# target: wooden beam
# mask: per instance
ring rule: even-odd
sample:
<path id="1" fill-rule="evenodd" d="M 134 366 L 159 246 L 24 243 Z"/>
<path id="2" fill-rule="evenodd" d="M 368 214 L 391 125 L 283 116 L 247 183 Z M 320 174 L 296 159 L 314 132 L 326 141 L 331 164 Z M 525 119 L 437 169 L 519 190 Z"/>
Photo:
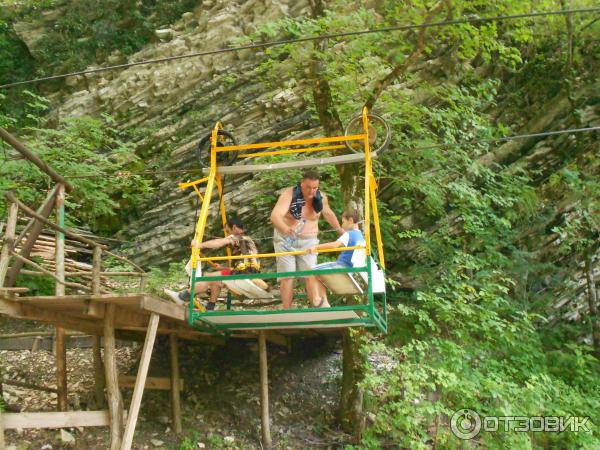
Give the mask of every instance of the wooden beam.
<path id="1" fill-rule="evenodd" d="M 118 303 L 122 302 L 125 304 L 128 302 L 135 304 L 141 302 L 142 295 L 138 294 L 121 294 L 116 293 L 112 294 L 104 294 L 100 295 L 84 294 L 75 294 L 60 296 L 28 296 L 20 297 L 19 301 L 27 302 L 30 301 L 34 302 L 40 300 L 56 301 L 63 300 L 91 300 L 110 303 Z"/>
<path id="2" fill-rule="evenodd" d="M 170 385 L 171 395 L 172 417 L 172 423 L 175 433 L 182 434 L 181 405 L 179 388 L 180 382 L 178 348 L 178 343 L 177 334 L 173 333 L 169 335 L 171 372 Z"/>
<path id="3" fill-rule="evenodd" d="M 63 313 L 48 310 L 28 305 L 17 305 L 19 307 L 19 313 L 11 316 L 17 318 L 22 318 L 55 324 L 73 330 L 78 330 L 87 333 L 97 335 L 102 334 L 102 327 L 100 323 L 89 320 L 79 318 L 71 317 Z M 0 312 L 2 308 L 1 301 L 0 302 Z M 15 304 L 15 302 L 7 302 L 11 303 Z"/>
<path id="4" fill-rule="evenodd" d="M 75 427 L 98 426 L 105 426 L 109 425 L 109 416 L 107 411 L 72 411 L 68 412 L 36 412 L 14 413 L 4 413 L 3 416 L 4 429 L 47 428 L 64 428 Z"/>
<path id="5" fill-rule="evenodd" d="M 172 383 L 171 378 L 163 377 L 147 377 L 145 384 L 145 389 L 156 390 L 172 390 Z M 136 376 L 130 375 L 119 375 L 119 383 L 120 387 L 125 388 L 131 388 L 135 387 L 136 380 Z M 179 379 L 179 391 L 182 391 L 184 387 L 184 381 L 181 379 Z"/>
<path id="6" fill-rule="evenodd" d="M 272 447 L 272 442 L 270 430 L 270 425 L 268 395 L 268 370 L 267 359 L 266 336 L 264 331 L 260 331 L 258 336 L 259 348 L 260 378 L 260 392 L 261 414 L 262 447 L 263 446 L 268 449 Z"/>
<path id="7" fill-rule="evenodd" d="M 57 398 L 57 407 L 58 411 L 68 411 L 67 379 L 66 356 L 66 343 L 65 328 L 57 326 L 56 331 L 55 343 L 56 349 L 56 369 L 57 389 L 58 393 Z"/>
<path id="8" fill-rule="evenodd" d="M 45 222 L 55 225 L 47 219 L 54 207 L 54 199 L 57 191 L 57 187 L 54 187 L 47 197 L 45 202 L 40 209 L 40 213 L 38 214 L 27 208 L 31 213 L 36 215 L 38 220 L 33 225 L 25 243 L 21 246 L 20 256 L 24 258 L 28 258 L 35 243 L 42 229 Z M 21 259 L 18 259 L 9 270 L 4 284 L 9 287 L 14 286 L 19 272 L 24 263 Z M 9 201 L 18 205 L 21 210 L 22 208 L 21 204 L 11 192 L 7 192 L 5 195 Z"/>
<path id="9" fill-rule="evenodd" d="M 94 370 L 95 392 L 96 407 L 101 408 L 103 407 L 105 403 L 104 390 L 106 386 L 104 367 L 101 352 L 101 340 L 100 336 L 93 336 L 93 356 Z"/>
<path id="10" fill-rule="evenodd" d="M 22 314 L 21 306 L 12 301 L 7 300 L 4 298 L 0 298 L 0 314 L 5 315 L 16 318 L 20 318 Z"/>
<path id="11" fill-rule="evenodd" d="M 138 265 L 126 258 L 104 249 L 104 253 L 116 259 L 129 264 L 142 274 L 146 275 L 145 271 Z"/>
<path id="12" fill-rule="evenodd" d="M 34 331 L 32 332 L 11 333 L 7 334 L 0 334 L 0 339 L 11 339 L 27 337 L 46 337 L 51 336 L 55 333 L 48 331 Z M 84 334 L 79 332 L 66 332 L 67 335 L 72 336 L 84 336 Z"/>
<path id="13" fill-rule="evenodd" d="M 25 287 L 0 287 L 0 293 L 4 292 L 13 293 L 25 293 L 29 291 L 29 288 Z"/>
<path id="14" fill-rule="evenodd" d="M 40 158 L 15 137 L 3 128 L 0 127 L 0 138 L 1 138 L 10 145 L 28 160 L 38 167 L 41 171 L 45 173 L 53 180 L 57 183 L 61 183 L 65 185 L 66 189 L 70 192 L 73 188 L 71 184 L 68 182 L 51 167 L 48 165 Z"/>
<path id="15" fill-rule="evenodd" d="M 58 284 L 79 288 L 85 290 L 89 290 L 89 288 L 82 284 L 74 282 L 68 282 L 64 281 L 64 275 L 62 279 L 50 271 L 44 268 L 40 265 L 29 259 L 15 252 L 11 252 L 11 255 L 14 256 L 21 265 L 21 268 L 24 264 L 28 264 L 36 268 L 43 273 L 43 274 L 53 278 Z"/>
<path id="16" fill-rule="evenodd" d="M 283 347 L 287 347 L 288 345 L 288 340 L 286 336 L 282 334 L 275 331 L 269 330 L 271 331 L 265 331 L 265 336 L 268 342 L 270 342 Z"/>
<path id="17" fill-rule="evenodd" d="M 10 258 L 10 254 L 15 242 L 15 235 L 18 212 L 18 206 L 14 203 L 10 203 L 5 235 L 4 236 L 4 241 L 0 255 L 0 286 L 4 286 L 4 281 L 8 270 Z"/>
<path id="18" fill-rule="evenodd" d="M 181 307 L 180 305 L 176 305 L 160 299 L 152 297 L 148 295 L 143 295 L 142 300 L 140 307 L 150 312 L 169 317 L 176 320 L 185 321 L 185 308 Z"/>
<path id="19" fill-rule="evenodd" d="M 5 379 L 0 379 L 0 384 L 13 385 L 13 386 L 22 387 L 29 389 L 37 390 L 47 392 L 56 393 L 59 391 L 56 389 L 37 385 L 29 383 L 21 382 L 13 380 Z"/>
<path id="20" fill-rule="evenodd" d="M 86 244 L 92 247 L 99 245 L 104 248 L 105 246 L 97 242 L 87 238 L 78 234 L 57 226 L 52 222 L 47 219 L 47 215 L 39 214 L 35 212 L 28 207 L 17 199 L 11 192 L 6 192 L 5 196 L 9 201 L 17 203 L 20 209 L 28 215 L 36 219 L 56 231 L 60 231 L 72 239 Z M 33 229 L 29 235 L 33 234 Z"/>
<path id="21" fill-rule="evenodd" d="M 121 450 L 130 450 L 132 445 L 135 428 L 136 425 L 148 370 L 157 330 L 160 317 L 158 314 L 151 314 L 148 325 L 148 329 L 142 352 L 138 373 L 130 406 L 122 444 Z"/>
<path id="22" fill-rule="evenodd" d="M 118 368 L 116 362 L 115 331 L 114 327 L 115 305 L 109 304 L 106 309 L 106 313 L 104 319 L 104 342 L 105 372 L 109 410 L 110 426 L 110 450 L 117 450 L 121 449 L 122 435 L 123 411 L 123 401 L 119 390 L 118 377 Z"/>

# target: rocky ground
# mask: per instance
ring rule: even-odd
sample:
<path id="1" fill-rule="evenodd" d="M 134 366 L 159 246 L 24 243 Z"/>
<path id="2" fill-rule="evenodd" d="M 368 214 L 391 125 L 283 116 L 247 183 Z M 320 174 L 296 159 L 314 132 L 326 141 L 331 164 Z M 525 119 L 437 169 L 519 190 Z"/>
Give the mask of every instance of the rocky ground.
<path id="1" fill-rule="evenodd" d="M 135 449 L 260 449 L 260 421 L 258 355 L 256 341 L 231 341 L 224 346 L 211 347 L 180 341 L 180 363 L 185 385 L 182 395 L 183 435 L 178 437 L 171 431 L 169 398 L 167 391 L 145 391 L 134 441 Z M 334 416 L 339 396 L 339 380 L 341 376 L 341 352 L 336 339 L 312 338 L 297 338 L 289 354 L 282 348 L 274 346 L 269 347 L 269 367 L 271 428 L 275 449 L 339 448 L 351 439 L 337 429 Z M 91 449 L 107 448 L 108 430 L 104 428 L 76 428 L 62 431 L 52 430 L 11 430 L 6 432 L 7 447 L 15 450 L 36 449 L 48 450 L 64 448 Z M 4 378 L 55 388 L 54 357 L 50 351 L 0 351 Z M 93 409 L 92 349 L 68 349 L 68 364 L 69 402 L 73 409 Z M 15 411 L 51 411 L 54 407 L 56 394 L 4 384 L 4 395 L 7 409 Z M 167 376 L 169 371 L 168 341 L 158 338 L 150 369 L 150 376 Z M 141 349 L 140 344 L 118 348 L 118 361 L 120 372 L 134 374 Z M 132 391 L 124 389 L 125 403 L 129 403 Z M 14 325 L 2 322 L 4 333 Z"/>

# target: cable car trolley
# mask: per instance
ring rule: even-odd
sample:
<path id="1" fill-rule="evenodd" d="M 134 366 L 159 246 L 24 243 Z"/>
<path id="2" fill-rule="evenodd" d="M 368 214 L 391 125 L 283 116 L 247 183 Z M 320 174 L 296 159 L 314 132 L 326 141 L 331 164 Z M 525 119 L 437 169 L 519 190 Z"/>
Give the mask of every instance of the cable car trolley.
<path id="1" fill-rule="evenodd" d="M 377 183 L 373 174 L 372 161 L 385 150 L 390 140 L 390 129 L 381 117 L 368 113 L 367 108 L 363 108 L 362 114 L 350 121 L 343 136 L 338 136 L 238 145 L 231 133 L 224 130 L 221 123 L 217 122 L 211 133 L 203 138 L 198 149 L 200 158 L 208 162 L 205 177 L 194 181 L 178 184 L 181 189 L 193 187 L 202 202 L 194 234 L 194 241 L 203 242 L 209 210 L 215 188 L 218 194 L 221 219 L 225 230 L 227 218 L 223 192 L 223 177 L 230 174 L 254 173 L 269 170 L 281 170 L 354 163 L 362 163 L 364 167 L 364 245 L 318 250 L 318 253 L 352 250 L 364 250 L 365 258 L 352 266 L 289 272 L 248 273 L 213 276 L 202 276 L 202 265 L 247 258 L 247 255 L 231 255 L 229 249 L 227 256 L 202 256 L 198 247 L 192 247 L 191 255 L 190 298 L 187 317 L 190 324 L 199 329 L 220 333 L 230 330 L 315 328 L 340 328 L 354 326 L 376 327 L 387 333 L 387 312 L 384 271 L 385 263 L 376 197 Z M 198 281 L 221 281 L 233 292 L 252 298 L 273 298 L 272 294 L 264 291 L 251 282 L 252 279 L 298 278 L 315 275 L 333 294 L 361 298 L 343 305 L 326 308 L 279 309 L 275 310 L 233 310 L 229 292 L 226 311 L 206 311 L 198 302 L 194 303 L 194 288 Z M 330 151 L 340 153 L 333 156 L 262 164 L 234 164 L 238 158 L 255 159 L 268 156 L 323 152 Z M 278 256 L 305 254 L 304 249 L 283 252 L 255 254 L 252 258 L 273 258 Z M 204 194 L 198 187 L 205 183 Z"/>

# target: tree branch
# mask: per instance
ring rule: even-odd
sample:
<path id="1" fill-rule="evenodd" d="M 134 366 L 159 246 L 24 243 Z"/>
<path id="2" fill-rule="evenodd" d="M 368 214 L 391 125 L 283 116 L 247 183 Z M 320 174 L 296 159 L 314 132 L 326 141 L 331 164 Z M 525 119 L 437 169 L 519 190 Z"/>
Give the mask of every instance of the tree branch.
<path id="1" fill-rule="evenodd" d="M 417 41 L 409 57 L 405 59 L 403 63 L 394 67 L 391 72 L 382 79 L 377 81 L 373 91 L 364 105 L 371 111 L 375 103 L 385 89 L 387 89 L 396 78 L 406 71 L 409 66 L 413 64 L 422 53 L 425 47 L 428 27 L 424 27 L 419 30 Z M 432 22 L 434 17 L 446 6 L 450 20 L 453 11 L 451 0 L 440 0 L 426 15 L 424 23 L 427 24 Z"/>

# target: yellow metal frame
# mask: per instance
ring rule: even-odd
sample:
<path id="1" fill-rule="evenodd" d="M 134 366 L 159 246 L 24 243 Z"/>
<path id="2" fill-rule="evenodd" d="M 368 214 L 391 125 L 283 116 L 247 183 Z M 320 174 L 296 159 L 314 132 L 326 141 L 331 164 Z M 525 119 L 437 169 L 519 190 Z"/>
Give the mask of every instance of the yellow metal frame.
<path id="1" fill-rule="evenodd" d="M 217 121 L 211 135 L 210 169 L 207 177 L 193 181 L 179 184 L 180 189 L 194 187 L 202 202 L 201 210 L 195 229 L 194 238 L 195 242 L 202 242 L 206 226 L 211 199 L 215 184 L 218 190 L 220 211 L 224 231 L 226 227 L 227 219 L 224 201 L 222 180 L 217 171 L 217 153 L 237 151 L 266 149 L 276 147 L 283 147 L 285 149 L 239 155 L 246 158 L 251 157 L 282 155 L 340 149 L 345 146 L 339 143 L 351 141 L 360 141 L 364 142 L 365 166 L 364 230 L 366 246 L 345 247 L 318 251 L 319 253 L 336 252 L 358 249 L 365 249 L 367 255 L 371 255 L 371 212 L 373 216 L 373 223 L 375 231 L 378 257 L 381 267 L 385 269 L 385 264 L 376 197 L 377 183 L 372 171 L 372 159 L 369 141 L 369 131 L 368 112 L 366 106 L 362 112 L 363 133 L 355 135 L 315 138 L 296 140 L 217 147 L 218 131 L 224 127 Z M 232 256 L 229 249 L 227 256 L 207 257 L 200 257 L 199 248 L 193 247 L 191 259 L 194 274 L 199 261 L 230 261 L 243 258 L 245 256 Z M 262 258 L 304 254 L 308 251 L 290 251 L 259 254 L 253 257 Z M 315 147 L 288 148 L 292 147 L 324 144 L 337 143 L 339 144 Z M 206 183 L 203 197 L 197 186 L 202 183 Z"/>

